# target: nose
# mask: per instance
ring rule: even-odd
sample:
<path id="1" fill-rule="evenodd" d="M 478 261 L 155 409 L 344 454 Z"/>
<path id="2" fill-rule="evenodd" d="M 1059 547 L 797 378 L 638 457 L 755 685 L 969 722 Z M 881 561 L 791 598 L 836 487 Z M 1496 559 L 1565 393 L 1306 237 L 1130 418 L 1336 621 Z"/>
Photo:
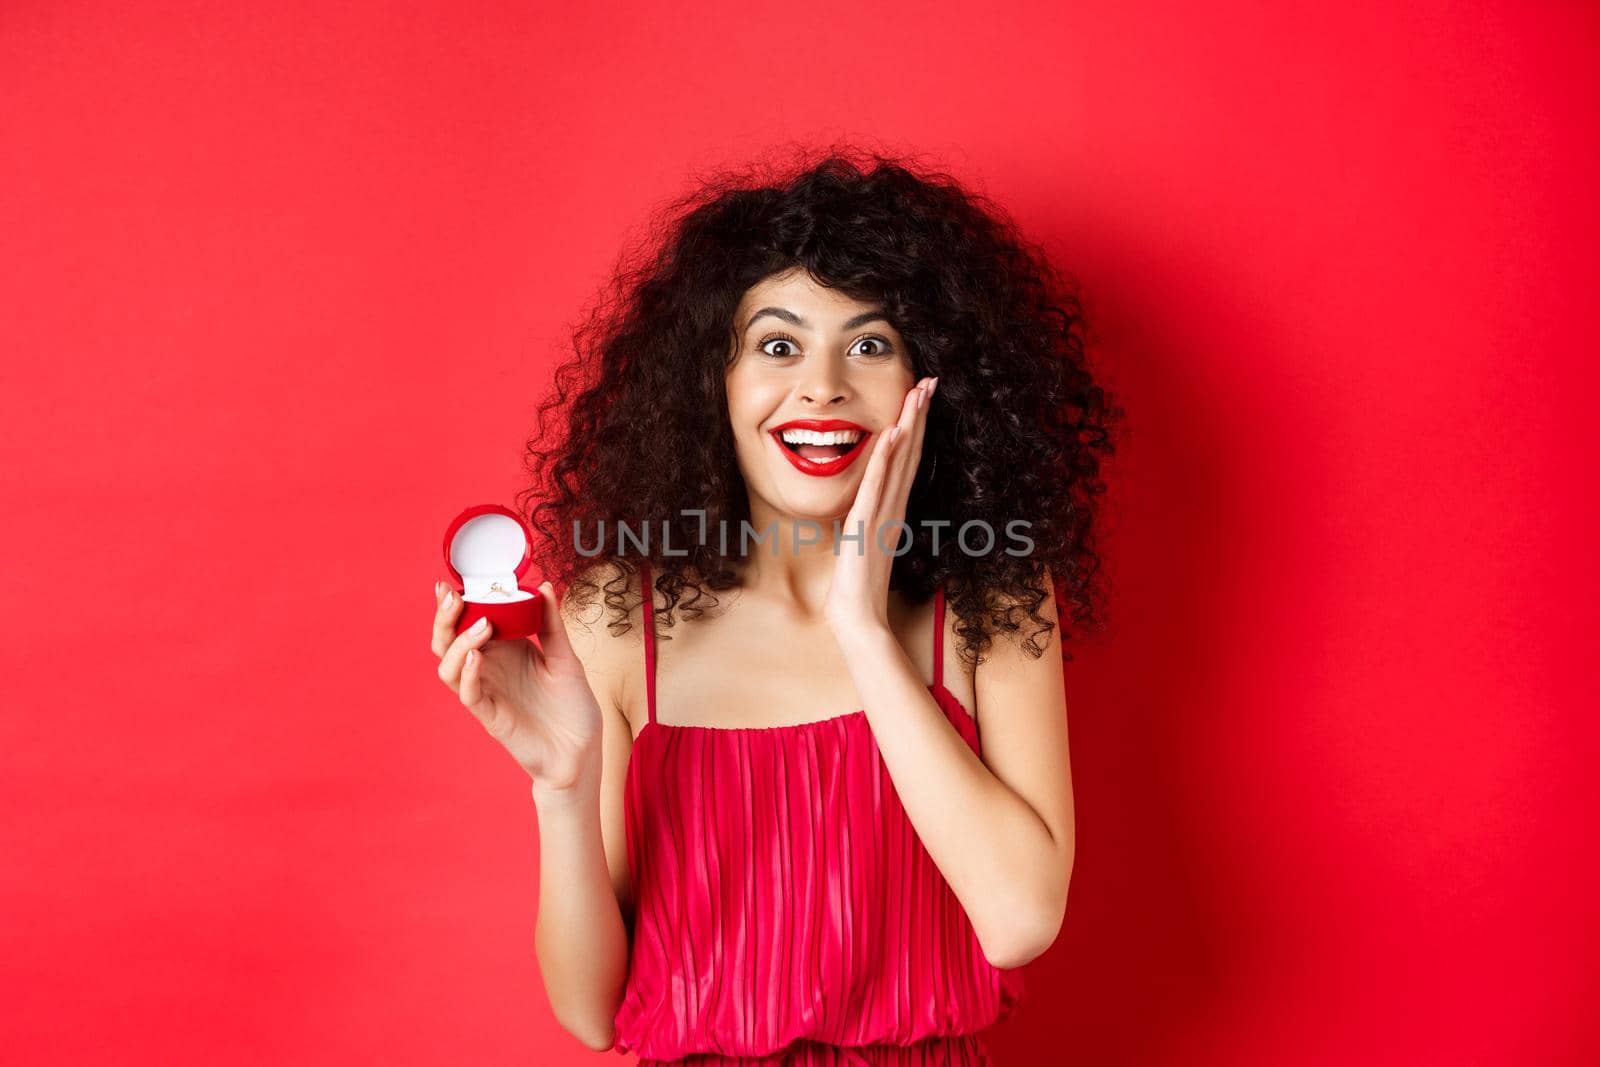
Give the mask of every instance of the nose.
<path id="1" fill-rule="evenodd" d="M 805 403 L 830 406 L 842 403 L 848 398 L 847 384 L 837 361 L 829 359 L 807 360 L 806 375 L 799 386 L 799 396 Z"/>

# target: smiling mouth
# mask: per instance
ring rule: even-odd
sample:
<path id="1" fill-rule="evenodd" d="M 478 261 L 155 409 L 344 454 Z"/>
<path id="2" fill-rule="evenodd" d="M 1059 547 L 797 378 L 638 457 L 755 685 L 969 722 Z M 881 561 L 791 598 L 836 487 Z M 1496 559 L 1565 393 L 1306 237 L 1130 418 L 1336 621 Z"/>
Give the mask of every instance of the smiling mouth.
<path id="1" fill-rule="evenodd" d="M 826 463 L 843 457 L 859 447 L 865 439 L 865 434 L 856 434 L 853 440 L 833 441 L 829 443 L 818 443 L 812 440 L 799 441 L 780 435 L 778 440 L 784 448 L 794 454 L 815 462 Z"/>
<path id="2" fill-rule="evenodd" d="M 771 434 L 792 464 L 803 473 L 815 476 L 828 476 L 844 470 L 862 450 L 870 432 L 852 423 L 824 430 L 790 425 L 773 430 Z"/>

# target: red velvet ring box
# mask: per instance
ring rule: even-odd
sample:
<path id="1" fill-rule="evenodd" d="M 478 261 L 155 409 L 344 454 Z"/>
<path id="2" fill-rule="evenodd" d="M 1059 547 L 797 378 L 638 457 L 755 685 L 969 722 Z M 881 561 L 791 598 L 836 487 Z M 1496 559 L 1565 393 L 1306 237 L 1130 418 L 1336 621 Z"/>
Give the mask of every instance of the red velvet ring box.
<path id="1" fill-rule="evenodd" d="M 486 616 L 493 628 L 493 639 L 525 638 L 538 632 L 542 619 L 542 600 L 534 589 L 536 582 L 525 588 L 519 583 L 526 576 L 532 561 L 531 534 L 517 513 L 500 505 L 487 504 L 467 508 L 450 525 L 444 537 L 444 553 L 447 567 L 461 585 L 464 607 L 455 627 L 458 634 Z"/>

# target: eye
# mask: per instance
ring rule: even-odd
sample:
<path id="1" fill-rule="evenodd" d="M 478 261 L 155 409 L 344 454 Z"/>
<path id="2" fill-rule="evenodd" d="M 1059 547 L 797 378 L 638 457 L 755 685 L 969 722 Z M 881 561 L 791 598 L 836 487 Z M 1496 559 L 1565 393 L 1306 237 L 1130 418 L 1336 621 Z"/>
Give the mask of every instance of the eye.
<path id="1" fill-rule="evenodd" d="M 862 355 L 882 357 L 892 353 L 892 347 L 886 339 L 876 335 L 870 335 L 862 338 L 859 343 L 875 346 L 872 351 L 864 351 Z"/>
<path id="2" fill-rule="evenodd" d="M 783 333 L 774 333 L 763 338 L 757 345 L 758 349 L 765 354 L 779 358 L 783 358 L 795 354 L 791 352 L 778 352 L 768 351 L 766 345 L 779 343 L 794 347 L 798 347 L 798 342 L 792 337 Z"/>
<path id="3" fill-rule="evenodd" d="M 793 351 L 768 350 L 768 345 L 784 345 L 791 349 L 798 348 L 799 342 L 787 333 L 777 332 L 764 337 L 757 343 L 757 347 L 763 354 L 777 358 L 786 358 L 797 354 Z M 857 346 L 864 345 L 868 347 L 859 354 L 869 357 L 880 358 L 893 354 L 893 349 L 888 340 L 878 335 L 867 335 L 857 341 Z"/>

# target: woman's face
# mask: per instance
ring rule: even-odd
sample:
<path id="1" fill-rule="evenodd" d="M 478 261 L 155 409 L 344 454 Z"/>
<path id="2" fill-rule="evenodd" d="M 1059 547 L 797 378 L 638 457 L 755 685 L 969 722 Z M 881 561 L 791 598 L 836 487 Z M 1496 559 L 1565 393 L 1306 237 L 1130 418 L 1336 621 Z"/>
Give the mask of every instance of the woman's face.
<path id="1" fill-rule="evenodd" d="M 905 342 L 880 309 L 819 285 L 798 268 L 763 280 L 745 293 L 734 315 L 738 349 L 726 376 L 728 407 L 740 468 L 752 497 L 752 517 L 757 523 L 781 516 L 827 522 L 847 515 L 866 467 L 868 447 L 898 419 L 905 396 L 916 380 Z"/>

